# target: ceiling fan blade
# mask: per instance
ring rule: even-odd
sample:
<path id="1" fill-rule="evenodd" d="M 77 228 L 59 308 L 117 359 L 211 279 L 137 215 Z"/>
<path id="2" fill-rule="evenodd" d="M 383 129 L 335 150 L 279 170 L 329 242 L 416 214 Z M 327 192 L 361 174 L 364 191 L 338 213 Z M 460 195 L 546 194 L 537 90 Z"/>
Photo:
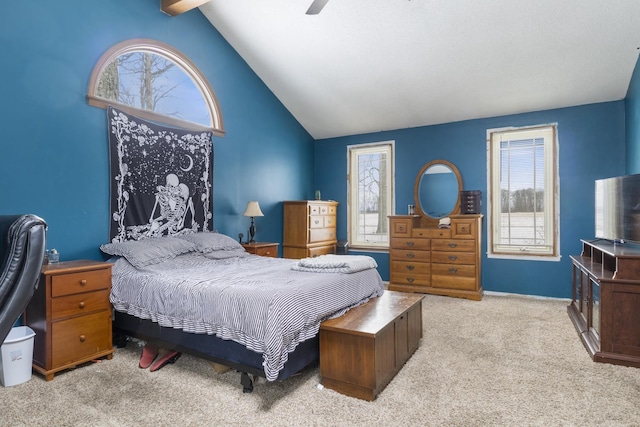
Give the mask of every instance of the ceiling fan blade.
<path id="1" fill-rule="evenodd" d="M 315 15 L 319 13 L 324 7 L 328 1 L 329 0 L 314 0 L 310 6 L 306 13 L 308 15 Z"/>

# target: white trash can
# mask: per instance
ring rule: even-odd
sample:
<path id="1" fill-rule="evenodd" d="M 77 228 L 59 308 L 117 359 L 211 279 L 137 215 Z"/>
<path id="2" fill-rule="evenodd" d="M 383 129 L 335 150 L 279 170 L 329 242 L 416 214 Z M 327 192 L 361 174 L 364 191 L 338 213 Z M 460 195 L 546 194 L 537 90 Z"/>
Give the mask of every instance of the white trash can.
<path id="1" fill-rule="evenodd" d="M 0 383 L 6 387 L 17 385 L 25 382 L 31 379 L 32 371 L 33 347 L 35 332 L 27 326 L 19 326 L 12 328 L 0 349 Z"/>

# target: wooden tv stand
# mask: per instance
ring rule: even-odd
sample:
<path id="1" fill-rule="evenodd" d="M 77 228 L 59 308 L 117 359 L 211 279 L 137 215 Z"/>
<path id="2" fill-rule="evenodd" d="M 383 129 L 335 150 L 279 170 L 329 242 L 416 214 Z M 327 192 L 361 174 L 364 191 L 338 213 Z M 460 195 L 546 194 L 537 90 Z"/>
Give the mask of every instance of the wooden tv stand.
<path id="1" fill-rule="evenodd" d="M 572 302 L 567 308 L 569 316 L 590 356 L 594 361 L 610 363 L 627 366 L 640 367 L 640 245 L 616 244 L 602 240 L 590 241 L 582 240 L 582 254 L 578 256 L 571 256 L 572 264 Z"/>
<path id="2" fill-rule="evenodd" d="M 343 316 L 323 322 L 320 327 L 320 367 L 321 385 L 350 396 L 371 401 L 382 391 L 417 349 L 422 335 L 422 303 L 423 295 L 390 291 L 386 291 L 383 295 L 349 311 Z"/>

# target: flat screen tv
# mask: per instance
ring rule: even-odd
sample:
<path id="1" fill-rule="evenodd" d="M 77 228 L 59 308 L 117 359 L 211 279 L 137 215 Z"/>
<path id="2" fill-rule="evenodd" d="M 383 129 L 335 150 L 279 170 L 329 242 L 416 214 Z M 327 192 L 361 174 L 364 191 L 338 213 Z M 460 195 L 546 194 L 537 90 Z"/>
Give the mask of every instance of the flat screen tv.
<path id="1" fill-rule="evenodd" d="M 595 182 L 595 237 L 613 241 L 619 243 L 628 242 L 640 243 L 640 174 L 636 174 L 597 180 Z"/>

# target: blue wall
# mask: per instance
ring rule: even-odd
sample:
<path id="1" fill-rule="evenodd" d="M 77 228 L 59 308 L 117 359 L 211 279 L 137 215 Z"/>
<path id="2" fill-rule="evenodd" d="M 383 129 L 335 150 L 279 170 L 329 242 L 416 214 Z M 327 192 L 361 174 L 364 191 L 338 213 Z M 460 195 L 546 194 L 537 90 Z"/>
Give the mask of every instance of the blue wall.
<path id="1" fill-rule="evenodd" d="M 630 82 L 625 101 L 626 111 L 626 144 L 627 148 L 626 169 L 626 174 L 636 174 L 640 173 L 640 59 L 638 59 Z"/>
<path id="2" fill-rule="evenodd" d="M 214 227 L 234 237 L 240 232 L 247 234 L 249 219 L 241 216 L 248 200 L 258 200 L 265 216 L 256 219 L 257 239 L 265 241 L 282 241 L 282 200 L 306 198 L 312 193 L 313 140 L 197 9 L 176 17 L 169 17 L 159 10 L 160 0 L 63 1 L 35 0 L 27 2 L 12 2 L 0 13 L 0 54 L 4 62 L 0 90 L 3 100 L 0 110 L 1 139 L 0 174 L 5 187 L 0 203 L 0 214 L 33 213 L 42 216 L 48 223 L 48 247 L 58 248 L 62 259 L 103 258 L 97 247 L 108 240 L 109 206 L 108 156 L 106 110 L 88 106 L 85 98 L 90 74 L 100 56 L 114 44 L 133 38 L 149 38 L 164 42 L 183 52 L 206 75 L 220 102 L 227 135 L 214 140 Z"/>
<path id="3" fill-rule="evenodd" d="M 580 239 L 594 237 L 594 179 L 624 174 L 625 165 L 625 109 L 624 100 L 576 107 L 415 128 L 321 140 L 315 142 L 315 181 L 323 196 L 340 202 L 338 213 L 338 239 L 345 239 L 347 234 L 346 198 L 347 194 L 346 174 L 335 171 L 346 171 L 347 145 L 391 140 L 395 140 L 395 165 L 396 213 L 406 213 L 406 206 L 413 203 L 413 191 L 416 175 L 424 164 L 436 159 L 448 160 L 457 166 L 461 173 L 465 190 L 481 190 L 483 195 L 483 212 L 486 216 L 487 177 L 486 166 L 486 131 L 493 128 L 558 123 L 560 184 L 560 245 L 562 257 L 561 262 L 523 261 L 486 258 L 486 217 L 484 221 L 482 278 L 484 290 L 569 298 L 571 291 L 571 271 L 569 255 L 580 253 Z M 383 279 L 389 279 L 388 253 L 375 253 Z"/>

